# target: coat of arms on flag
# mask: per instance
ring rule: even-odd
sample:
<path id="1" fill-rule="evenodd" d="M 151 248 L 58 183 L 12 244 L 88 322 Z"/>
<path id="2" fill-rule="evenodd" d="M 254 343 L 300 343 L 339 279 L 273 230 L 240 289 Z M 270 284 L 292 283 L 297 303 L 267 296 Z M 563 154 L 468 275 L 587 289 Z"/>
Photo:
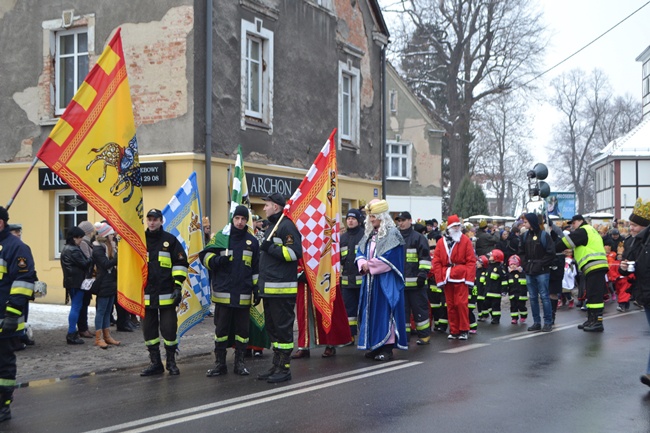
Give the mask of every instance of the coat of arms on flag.
<path id="1" fill-rule="evenodd" d="M 193 172 L 163 210 L 163 228 L 175 236 L 183 246 L 187 254 L 189 263 L 188 272 L 188 278 L 184 281 L 182 291 L 182 300 L 177 309 L 178 325 L 178 334 L 179 338 L 194 325 L 201 322 L 209 312 L 211 291 L 207 269 L 201 263 L 199 259 L 199 253 L 203 248 L 204 239 L 201 224 L 201 210 L 196 173 Z"/>
<path id="2" fill-rule="evenodd" d="M 140 168 L 133 110 L 121 37 L 119 28 L 81 85 L 36 156 L 47 165 L 93 208 L 103 216 L 120 237 L 118 260 L 118 302 L 128 311 L 144 317 L 144 287 L 148 277 L 147 254 L 143 223 L 143 206 Z"/>

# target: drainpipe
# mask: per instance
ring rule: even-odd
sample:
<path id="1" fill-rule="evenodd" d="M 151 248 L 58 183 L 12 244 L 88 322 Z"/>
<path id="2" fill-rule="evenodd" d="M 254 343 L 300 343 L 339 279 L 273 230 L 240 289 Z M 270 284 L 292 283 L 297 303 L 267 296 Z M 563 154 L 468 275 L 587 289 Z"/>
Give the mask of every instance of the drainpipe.
<path id="1" fill-rule="evenodd" d="M 211 168 L 212 146 L 212 63 L 213 49 L 212 38 L 213 16 L 213 0 L 207 0 L 206 21 L 206 45 L 205 60 L 206 58 L 205 71 L 205 126 L 205 193 L 204 216 L 211 217 Z"/>
<path id="2" fill-rule="evenodd" d="M 381 51 L 381 118 L 381 177 L 382 199 L 386 199 L 386 176 L 385 172 L 386 156 L 386 86 L 386 45 L 383 45 Z"/>

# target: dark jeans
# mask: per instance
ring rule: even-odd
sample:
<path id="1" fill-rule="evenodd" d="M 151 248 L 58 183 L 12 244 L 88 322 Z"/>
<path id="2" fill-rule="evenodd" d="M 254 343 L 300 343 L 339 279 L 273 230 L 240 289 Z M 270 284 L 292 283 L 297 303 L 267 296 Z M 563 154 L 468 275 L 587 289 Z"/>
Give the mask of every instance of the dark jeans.
<path id="1" fill-rule="evenodd" d="M 84 294 L 79 315 L 77 322 L 77 328 L 79 332 L 89 331 L 88 320 L 88 308 L 90 303 L 92 299 L 92 294 L 88 291 L 83 291 Z"/>

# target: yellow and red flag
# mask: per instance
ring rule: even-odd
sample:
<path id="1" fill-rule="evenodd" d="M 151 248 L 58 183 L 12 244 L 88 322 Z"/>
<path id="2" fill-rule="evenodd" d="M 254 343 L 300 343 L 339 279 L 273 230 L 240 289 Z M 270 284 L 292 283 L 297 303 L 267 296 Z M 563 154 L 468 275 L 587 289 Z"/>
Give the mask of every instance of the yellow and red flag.
<path id="1" fill-rule="evenodd" d="M 147 254 L 143 223 L 143 205 L 139 159 L 131 97 L 119 28 L 116 33 L 78 90 L 36 156 L 47 165 L 98 212 L 102 215 L 121 238 L 118 248 L 118 301 L 128 312 L 144 316 L 144 287 L 148 277 Z"/>
<path id="2" fill-rule="evenodd" d="M 323 317 L 323 327 L 328 334 L 331 328 L 335 300 L 339 295 L 340 263 L 340 220 L 336 155 L 334 140 L 337 129 L 334 129 L 303 181 L 285 206 L 284 212 L 295 224 L 302 236 L 303 258 L 305 270 L 310 288 L 312 288 L 312 301 Z"/>

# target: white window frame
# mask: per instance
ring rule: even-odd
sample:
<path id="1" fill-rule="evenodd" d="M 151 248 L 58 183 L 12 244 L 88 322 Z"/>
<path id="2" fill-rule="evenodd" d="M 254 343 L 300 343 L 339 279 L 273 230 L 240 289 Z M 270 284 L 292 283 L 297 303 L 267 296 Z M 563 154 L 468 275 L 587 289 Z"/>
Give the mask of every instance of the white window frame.
<path id="1" fill-rule="evenodd" d="M 392 141 L 387 141 L 386 146 L 386 180 L 411 180 L 412 172 L 412 143 L 408 142 Z M 400 170 L 399 168 L 400 173 L 394 174 L 391 172 L 392 162 L 393 158 L 398 158 L 399 160 L 406 159 L 406 173 L 401 173 L 402 164 L 399 164 Z M 406 152 L 392 153 L 392 146 L 398 146 L 402 149 L 406 148 Z"/>
<path id="2" fill-rule="evenodd" d="M 352 66 L 350 61 L 346 62 L 339 61 L 339 74 L 338 105 L 339 115 L 338 124 L 339 149 L 344 149 L 355 150 L 359 154 L 360 140 L 360 70 Z M 349 131 L 345 131 L 343 127 L 345 122 L 344 115 L 344 104 L 346 104 L 344 90 L 344 82 L 345 78 L 350 79 L 350 97 L 348 103 L 348 113 Z"/>
<path id="3" fill-rule="evenodd" d="M 74 32 L 78 33 L 83 32 L 87 32 L 87 46 L 88 66 L 89 72 L 92 67 L 91 59 L 96 59 L 95 46 L 95 14 L 90 14 L 76 16 L 72 15 L 72 23 L 64 23 L 62 18 L 47 20 L 42 22 L 43 36 L 43 57 L 51 59 L 55 64 L 51 72 L 50 89 L 49 99 L 50 99 L 50 112 L 45 114 L 51 118 L 45 118 L 41 119 L 41 124 L 46 125 L 53 124 L 57 121 L 56 116 L 60 116 L 64 111 L 66 107 L 59 107 L 58 85 L 59 77 L 58 69 L 60 64 L 60 60 L 58 56 L 59 51 L 57 47 L 60 36 Z M 75 91 L 86 76 L 81 77 L 75 77 L 77 84 Z"/>
<path id="4" fill-rule="evenodd" d="M 332 9 L 332 0 L 315 0 L 317 5 L 327 9 Z"/>
<path id="5" fill-rule="evenodd" d="M 263 27 L 262 19 L 256 18 L 254 22 L 241 20 L 241 76 L 240 80 L 241 94 L 241 128 L 245 130 L 249 127 L 261 127 L 272 132 L 273 126 L 273 58 L 274 32 Z M 259 111 L 249 110 L 249 97 L 248 93 L 249 83 L 248 65 L 249 61 L 248 50 L 250 41 L 258 41 L 261 45 L 261 71 L 258 85 L 260 89 L 260 102 L 261 106 Z"/>
<path id="6" fill-rule="evenodd" d="M 389 109 L 391 113 L 396 114 L 398 109 L 398 94 L 397 90 L 391 90 L 389 96 Z"/>
<path id="7" fill-rule="evenodd" d="M 61 196 L 66 196 L 70 199 L 75 198 L 84 202 L 84 199 L 71 190 L 55 192 L 54 209 L 54 226 L 53 235 L 54 255 L 56 259 L 60 259 L 60 254 L 62 249 L 65 244 L 65 230 L 69 229 L 72 226 L 62 226 L 61 216 L 66 215 L 71 215 L 73 219 L 73 225 L 77 227 L 80 222 L 88 219 L 88 210 L 89 206 L 86 202 L 86 211 L 77 211 L 77 207 L 70 211 L 60 210 L 59 204 Z"/>
<path id="8" fill-rule="evenodd" d="M 72 99 L 78 88 L 84 80 L 90 69 L 90 61 L 88 49 L 88 42 L 86 44 L 86 51 L 80 51 L 79 46 L 79 35 L 85 34 L 88 41 L 88 30 L 85 26 L 56 32 L 55 61 L 55 79 L 54 83 L 55 89 L 55 115 L 62 115 L 68 104 Z M 61 100 L 61 91 L 60 84 L 63 79 L 61 68 L 63 61 L 68 58 L 73 58 L 73 66 L 72 77 L 75 84 L 71 99 L 66 102 Z M 61 38 L 67 36 L 74 35 L 74 44 L 73 53 L 61 54 Z M 86 71 L 80 71 L 80 60 L 86 58 Z"/>

